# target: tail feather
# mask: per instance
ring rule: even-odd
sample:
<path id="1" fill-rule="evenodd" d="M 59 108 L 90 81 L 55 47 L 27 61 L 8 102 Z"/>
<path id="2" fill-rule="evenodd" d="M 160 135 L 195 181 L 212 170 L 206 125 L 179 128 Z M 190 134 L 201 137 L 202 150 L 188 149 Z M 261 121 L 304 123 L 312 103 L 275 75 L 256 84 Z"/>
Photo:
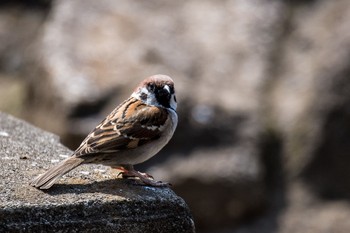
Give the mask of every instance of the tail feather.
<path id="1" fill-rule="evenodd" d="M 55 166 L 51 168 L 43 174 L 40 175 L 31 181 L 30 185 L 31 185 L 37 188 L 44 189 L 49 189 L 61 176 L 70 171 L 81 164 L 84 160 L 80 158 L 77 158 L 73 156 L 61 162 Z"/>

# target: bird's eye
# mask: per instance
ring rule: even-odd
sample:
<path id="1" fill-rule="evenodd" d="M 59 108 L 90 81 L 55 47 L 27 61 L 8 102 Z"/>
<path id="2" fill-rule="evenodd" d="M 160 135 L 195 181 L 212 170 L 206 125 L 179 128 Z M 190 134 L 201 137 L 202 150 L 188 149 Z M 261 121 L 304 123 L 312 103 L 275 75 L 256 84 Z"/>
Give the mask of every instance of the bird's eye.
<path id="1" fill-rule="evenodd" d="M 155 85 L 151 83 L 149 85 L 148 83 L 149 90 L 154 91 L 155 89 Z"/>

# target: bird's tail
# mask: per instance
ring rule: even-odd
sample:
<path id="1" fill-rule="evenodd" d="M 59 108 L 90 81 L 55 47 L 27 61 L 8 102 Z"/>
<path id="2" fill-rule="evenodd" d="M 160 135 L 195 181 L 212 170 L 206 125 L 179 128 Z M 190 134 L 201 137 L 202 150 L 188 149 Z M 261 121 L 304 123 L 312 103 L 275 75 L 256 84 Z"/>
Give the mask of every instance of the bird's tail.
<path id="1" fill-rule="evenodd" d="M 31 185 L 37 188 L 44 189 L 49 189 L 61 176 L 70 171 L 81 164 L 84 160 L 83 159 L 73 156 L 71 157 L 66 159 L 55 166 L 51 168 L 43 174 L 40 175 L 31 181 L 30 184 Z"/>

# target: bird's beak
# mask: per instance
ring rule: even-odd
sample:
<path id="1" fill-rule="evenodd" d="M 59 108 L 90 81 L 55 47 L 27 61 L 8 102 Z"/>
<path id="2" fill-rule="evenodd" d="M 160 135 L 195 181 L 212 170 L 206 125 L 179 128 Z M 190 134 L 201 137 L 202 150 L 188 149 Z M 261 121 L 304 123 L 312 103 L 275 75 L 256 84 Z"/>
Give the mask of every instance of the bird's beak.
<path id="1" fill-rule="evenodd" d="M 163 89 L 165 89 L 170 95 L 170 87 L 167 85 L 165 85 Z"/>

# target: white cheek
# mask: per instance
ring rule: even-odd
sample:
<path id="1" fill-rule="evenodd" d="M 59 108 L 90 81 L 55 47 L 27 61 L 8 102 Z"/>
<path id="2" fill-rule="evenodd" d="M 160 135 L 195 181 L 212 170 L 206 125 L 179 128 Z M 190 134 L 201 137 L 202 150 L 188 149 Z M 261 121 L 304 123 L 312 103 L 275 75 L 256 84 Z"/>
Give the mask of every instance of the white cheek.
<path id="1" fill-rule="evenodd" d="M 132 96 L 133 97 L 140 100 L 146 104 L 149 105 L 153 105 L 157 106 L 158 105 L 156 101 L 156 99 L 154 95 L 154 93 L 149 92 L 147 88 L 144 87 L 142 88 L 137 92 L 139 93 L 133 93 Z M 141 93 L 145 93 L 147 95 L 147 99 L 146 100 L 142 100 L 139 95 Z"/>

